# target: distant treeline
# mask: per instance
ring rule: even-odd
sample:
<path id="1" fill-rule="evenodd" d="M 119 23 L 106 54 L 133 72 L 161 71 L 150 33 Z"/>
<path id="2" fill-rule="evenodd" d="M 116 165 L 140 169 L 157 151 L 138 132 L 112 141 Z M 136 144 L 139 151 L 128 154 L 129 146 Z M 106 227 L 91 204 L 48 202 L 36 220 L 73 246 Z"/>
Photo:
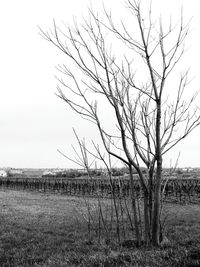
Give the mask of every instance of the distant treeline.
<path id="1" fill-rule="evenodd" d="M 78 170 L 75 169 L 75 170 L 66 171 L 62 172 L 64 171 L 53 173 L 48 173 L 41 176 L 44 177 L 52 177 L 69 178 L 78 178 L 83 176 L 94 177 L 98 177 L 105 176 L 106 174 L 106 172 L 102 170 L 95 169 L 91 170 L 89 170 L 89 174 L 87 171 L 81 170 L 82 171 Z M 127 173 L 129 171 L 124 168 L 119 169 L 117 168 L 112 168 L 111 170 L 112 176 L 116 177 L 117 176 L 122 176 Z"/>
<path id="2" fill-rule="evenodd" d="M 33 178 L 37 178 L 41 177 L 46 178 L 69 178 L 67 179 L 80 178 L 85 177 L 100 178 L 100 179 L 107 176 L 107 171 L 103 169 L 93 169 L 89 170 L 89 176 L 86 170 L 82 169 L 70 169 L 68 170 L 55 170 L 37 171 L 31 170 L 30 172 L 21 170 L 21 174 L 18 173 L 14 170 L 7 171 L 7 176 L 10 177 L 14 177 Z M 193 178 L 198 178 L 200 172 L 194 171 L 184 171 L 180 169 L 178 169 L 174 171 L 173 175 L 170 175 L 171 177 L 176 178 Z M 129 177 L 129 171 L 127 168 L 123 167 L 124 168 L 113 168 L 111 169 L 111 173 L 113 177 Z M 169 175 L 170 171 L 169 169 L 164 169 L 163 171 L 163 175 L 165 176 Z M 144 174 L 147 173 L 147 169 L 143 168 L 142 171 Z M 132 173 L 134 174 L 134 178 L 138 176 L 136 171 Z"/>
<path id="3" fill-rule="evenodd" d="M 94 177 L 98 177 L 105 176 L 107 172 L 105 170 L 101 169 L 93 169 L 89 170 L 89 176 L 86 170 L 82 169 L 72 169 L 68 170 L 60 170 L 62 171 L 56 170 L 48 170 L 41 172 L 36 171 L 34 176 L 34 170 L 30 171 L 30 175 L 28 171 L 24 172 L 25 171 L 21 170 L 21 173 L 16 172 L 15 170 L 7 171 L 7 176 L 10 177 L 25 177 L 23 178 L 30 177 L 45 177 L 49 178 L 53 177 L 64 178 L 69 178 L 69 179 L 73 178 L 77 178 L 85 176 Z M 116 177 L 117 176 L 123 176 L 127 174 L 128 173 L 128 169 L 126 168 L 112 168 L 111 170 L 112 176 Z"/>

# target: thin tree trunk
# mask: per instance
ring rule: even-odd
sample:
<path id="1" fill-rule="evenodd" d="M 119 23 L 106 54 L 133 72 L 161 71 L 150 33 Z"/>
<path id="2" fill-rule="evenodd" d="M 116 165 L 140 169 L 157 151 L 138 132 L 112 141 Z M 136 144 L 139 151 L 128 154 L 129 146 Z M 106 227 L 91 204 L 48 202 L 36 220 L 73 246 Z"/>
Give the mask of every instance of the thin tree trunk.
<path id="1" fill-rule="evenodd" d="M 141 235 L 139 230 L 139 226 L 137 210 L 136 203 L 136 195 L 134 189 L 134 184 L 133 177 L 132 168 L 133 167 L 129 166 L 130 178 L 130 188 L 132 209 L 134 217 L 134 221 L 135 229 L 136 239 L 139 247 L 141 244 Z"/>
<path id="2" fill-rule="evenodd" d="M 150 229 L 149 212 L 149 205 L 148 201 L 149 195 L 147 191 L 144 191 L 144 234 L 145 242 L 146 246 L 149 246 L 151 243 L 151 234 Z"/>
<path id="3" fill-rule="evenodd" d="M 151 170 L 149 170 L 149 200 L 148 198 L 149 206 L 149 217 L 150 229 L 152 226 L 152 219 L 153 203 L 153 174 Z"/>
<path id="4" fill-rule="evenodd" d="M 116 232 L 118 240 L 118 243 L 120 243 L 120 229 L 119 214 L 118 209 L 116 201 L 116 197 L 115 195 L 113 183 L 111 175 L 111 172 L 109 172 L 109 179 L 111 187 L 111 191 L 113 200 L 114 207 L 116 218 Z"/>
<path id="5" fill-rule="evenodd" d="M 160 242 L 159 238 L 160 234 L 159 224 L 160 210 L 160 193 L 161 183 L 162 167 L 161 168 L 162 164 L 161 162 L 161 166 L 157 167 L 157 179 L 155 188 L 154 201 L 153 219 L 152 224 L 152 241 L 153 245 L 158 246 Z"/>
<path id="6" fill-rule="evenodd" d="M 158 246 L 160 242 L 159 237 L 160 229 L 159 225 L 160 209 L 160 194 L 161 188 L 162 168 L 162 162 L 161 143 L 161 135 L 160 131 L 161 127 L 161 104 L 160 100 L 158 101 L 157 102 L 157 108 L 156 127 L 156 160 L 157 164 L 156 175 L 156 182 L 154 196 L 154 206 L 152 222 L 152 243 L 154 246 Z"/>

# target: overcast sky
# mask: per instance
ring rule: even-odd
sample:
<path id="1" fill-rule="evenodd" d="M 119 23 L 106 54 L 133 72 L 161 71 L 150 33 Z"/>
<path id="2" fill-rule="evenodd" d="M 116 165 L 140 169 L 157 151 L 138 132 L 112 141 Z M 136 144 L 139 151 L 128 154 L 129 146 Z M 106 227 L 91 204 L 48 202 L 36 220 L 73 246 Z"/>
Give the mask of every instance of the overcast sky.
<path id="1" fill-rule="evenodd" d="M 35 168 L 66 167 L 66 168 L 73 167 L 69 161 L 61 156 L 56 150 L 59 149 L 66 153 L 71 153 L 70 144 L 74 142 L 72 127 L 75 127 L 81 136 L 87 136 L 89 132 L 91 139 L 95 134 L 95 130 L 66 107 L 55 95 L 57 82 L 54 77 L 56 73 L 55 65 L 64 62 L 63 55 L 41 37 L 38 33 L 38 25 L 45 29 L 51 28 L 53 19 L 59 22 L 71 23 L 74 14 L 78 19 L 81 15 L 87 14 L 87 8 L 89 1 L 83 0 L 9 0 L 0 2 L 0 23 L 1 27 L 0 58 L 0 167 L 31 167 Z M 182 4 L 183 6 L 186 19 L 193 17 L 191 24 L 191 33 L 188 42 L 190 49 L 187 53 L 188 66 L 191 66 L 191 76 L 195 78 L 191 86 L 194 89 L 200 89 L 200 76 L 199 67 L 200 57 L 199 53 L 200 41 L 200 2 L 196 0 L 153 0 L 153 7 L 158 13 L 162 12 L 176 17 Z M 185 166 L 200 167 L 200 129 L 197 129 L 180 145 L 168 155 L 168 162 L 174 159 L 181 151 L 181 156 L 179 162 L 179 166 Z M 123 19 L 123 0 L 109 0 L 108 6 L 112 7 L 114 13 Z M 99 9 L 102 1 L 98 0 L 91 0 L 93 7 Z"/>

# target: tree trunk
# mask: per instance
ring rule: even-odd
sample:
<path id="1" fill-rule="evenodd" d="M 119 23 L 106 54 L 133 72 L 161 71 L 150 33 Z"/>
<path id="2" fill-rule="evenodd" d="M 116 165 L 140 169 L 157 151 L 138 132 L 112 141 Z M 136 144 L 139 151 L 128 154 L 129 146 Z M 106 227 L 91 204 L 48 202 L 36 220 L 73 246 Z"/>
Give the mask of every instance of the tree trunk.
<path id="1" fill-rule="evenodd" d="M 152 228 L 152 219 L 153 203 L 153 172 L 151 168 L 149 171 L 149 189 L 148 187 L 149 192 L 149 196 L 148 200 L 149 204 L 149 214 L 150 228 Z"/>
<path id="2" fill-rule="evenodd" d="M 144 191 L 144 239 L 146 246 L 149 246 L 151 243 L 151 233 L 150 229 L 149 212 L 149 205 L 148 201 L 149 195 L 147 191 Z"/>
<path id="3" fill-rule="evenodd" d="M 137 210 L 136 203 L 136 198 L 134 188 L 133 179 L 132 168 L 130 165 L 129 169 L 130 175 L 130 182 L 131 198 L 132 210 L 134 217 L 135 234 L 136 234 L 137 245 L 140 246 L 141 244 L 141 234 L 139 230 L 139 226 Z"/>
<path id="4" fill-rule="evenodd" d="M 156 160 L 157 164 L 156 175 L 156 180 L 154 196 L 154 206 L 152 222 L 152 243 L 154 246 L 158 246 L 160 242 L 159 238 L 160 228 L 159 230 L 160 204 L 160 192 L 161 188 L 162 168 L 162 162 L 161 143 L 161 135 L 160 131 L 161 127 L 161 100 L 157 101 L 157 108 L 156 127 Z"/>
<path id="5" fill-rule="evenodd" d="M 152 243 L 154 246 L 158 246 L 160 242 L 159 238 L 160 234 L 159 224 L 160 208 L 160 178 L 157 178 L 156 187 L 155 186 L 154 203 L 153 217 L 152 224 Z M 160 175 L 163 173 L 160 171 L 156 173 Z"/>

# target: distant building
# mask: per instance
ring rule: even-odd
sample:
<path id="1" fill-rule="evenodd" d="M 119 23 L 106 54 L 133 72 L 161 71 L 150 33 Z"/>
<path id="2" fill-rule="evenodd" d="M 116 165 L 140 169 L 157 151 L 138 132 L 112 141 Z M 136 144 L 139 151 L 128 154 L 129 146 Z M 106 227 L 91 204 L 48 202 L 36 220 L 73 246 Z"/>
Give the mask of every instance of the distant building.
<path id="1" fill-rule="evenodd" d="M 7 177 L 8 175 L 6 171 L 4 170 L 0 170 L 0 177 Z"/>
<path id="2" fill-rule="evenodd" d="M 36 178 L 41 177 L 44 171 L 44 169 L 39 169 L 29 168 L 25 168 L 27 169 L 23 169 L 23 174 L 25 177 L 32 178 Z"/>
<path id="3" fill-rule="evenodd" d="M 9 172 L 10 175 L 22 175 L 23 173 L 24 172 L 20 169 L 10 169 Z"/>
<path id="4" fill-rule="evenodd" d="M 182 171 L 185 172 L 193 172 L 195 170 L 192 168 L 182 168 Z"/>
<path id="5" fill-rule="evenodd" d="M 83 174 L 83 175 L 88 173 L 86 169 L 76 169 L 74 170 L 81 174 Z M 73 169 L 72 171 L 74 171 Z"/>
<path id="6" fill-rule="evenodd" d="M 46 171 L 43 172 L 42 176 L 56 176 L 56 173 L 55 172 L 46 170 Z"/>

